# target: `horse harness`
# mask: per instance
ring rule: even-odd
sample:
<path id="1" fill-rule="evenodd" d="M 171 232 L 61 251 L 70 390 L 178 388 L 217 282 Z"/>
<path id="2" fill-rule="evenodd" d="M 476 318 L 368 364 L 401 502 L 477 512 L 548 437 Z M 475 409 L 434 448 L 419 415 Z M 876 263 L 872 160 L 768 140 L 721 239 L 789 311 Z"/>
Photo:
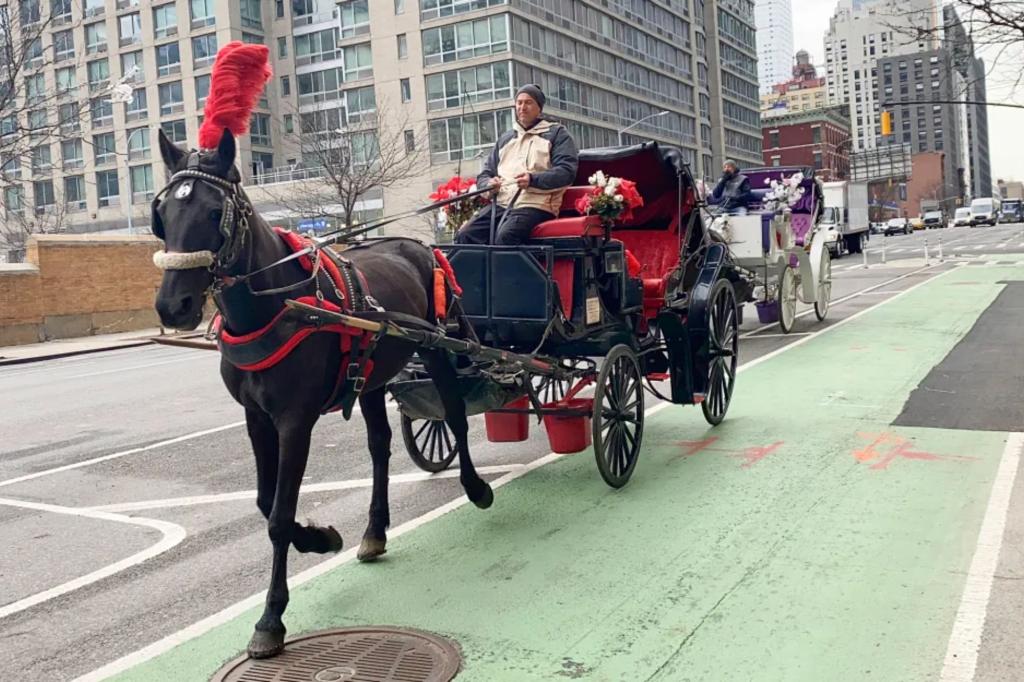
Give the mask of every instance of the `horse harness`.
<path id="1" fill-rule="evenodd" d="M 154 263 L 163 270 L 180 270 L 206 267 L 216 276 L 212 294 L 218 308 L 222 307 L 222 291 L 245 282 L 253 295 L 271 295 L 295 290 L 310 284 L 315 285 L 315 295 L 297 297 L 297 301 L 328 310 L 348 314 L 370 313 L 385 314 L 370 294 L 365 277 L 349 260 L 326 248 L 316 249 L 313 258 L 306 254 L 296 260 L 310 276 L 297 283 L 274 289 L 254 291 L 247 275 L 228 278 L 224 271 L 237 263 L 251 234 L 249 219 L 254 211 L 240 184 L 199 170 L 197 153 L 192 151 L 186 168 L 174 174 L 166 186 L 154 199 L 152 206 L 153 235 L 165 239 L 165 231 L 157 211 L 160 202 L 177 182 L 174 198 L 182 200 L 190 196 L 195 182 L 203 182 L 217 189 L 223 199 L 222 215 L 218 228 L 225 242 L 217 252 L 167 253 L 161 250 L 154 255 Z M 341 359 L 338 376 L 331 394 L 320 410 L 323 415 L 340 409 L 347 420 L 373 369 L 372 354 L 385 331 L 373 333 L 342 324 L 325 324 L 313 321 L 289 308 L 284 308 L 263 328 L 244 335 L 235 335 L 224 327 L 222 315 L 218 312 L 211 323 L 211 331 L 224 358 L 238 369 L 245 371 L 262 371 L 272 367 L 284 359 L 309 335 L 321 332 L 338 334 Z M 293 232 L 275 228 L 277 234 L 293 253 L 309 247 L 313 242 Z M 327 296 L 321 285 L 321 274 L 329 284 Z M 247 273 L 252 274 L 251 259 Z"/>

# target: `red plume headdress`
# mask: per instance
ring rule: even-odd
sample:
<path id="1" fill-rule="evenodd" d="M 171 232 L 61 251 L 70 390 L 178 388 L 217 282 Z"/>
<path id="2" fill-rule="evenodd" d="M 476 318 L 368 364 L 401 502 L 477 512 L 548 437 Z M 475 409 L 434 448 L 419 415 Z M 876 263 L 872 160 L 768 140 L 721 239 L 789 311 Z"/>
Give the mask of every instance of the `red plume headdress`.
<path id="1" fill-rule="evenodd" d="M 226 127 L 233 135 L 237 136 L 247 132 L 252 111 L 267 81 L 271 78 L 272 72 L 269 62 L 269 49 L 266 45 L 248 44 L 233 40 L 219 50 L 213 67 L 209 92 L 204 111 L 204 120 L 199 132 L 199 145 L 202 150 L 216 148 Z"/>

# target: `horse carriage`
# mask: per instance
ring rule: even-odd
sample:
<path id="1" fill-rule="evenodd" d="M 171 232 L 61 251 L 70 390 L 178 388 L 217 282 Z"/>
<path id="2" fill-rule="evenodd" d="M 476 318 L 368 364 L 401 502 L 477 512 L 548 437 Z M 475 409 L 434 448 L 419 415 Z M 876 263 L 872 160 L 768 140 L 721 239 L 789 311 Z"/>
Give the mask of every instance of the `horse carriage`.
<path id="1" fill-rule="evenodd" d="M 598 469 L 607 484 L 618 488 L 628 481 L 638 460 L 643 434 L 645 392 L 677 404 L 699 404 L 708 423 L 719 424 L 728 409 L 736 376 L 739 305 L 749 296 L 750 282 L 735 268 L 726 245 L 711 238 L 703 222 L 693 179 L 678 150 L 647 143 L 632 147 L 586 150 L 580 153 L 576 184 L 565 192 L 559 217 L 537 225 L 525 246 L 450 245 L 443 248 L 462 289 L 461 307 L 479 343 L 518 355 L 507 361 L 487 359 L 464 363 L 459 375 L 469 414 L 485 413 L 488 439 L 501 442 L 526 440 L 530 415 L 542 418 L 554 452 L 574 453 L 593 445 Z M 456 447 L 434 385 L 414 364 L 388 386 L 400 407 L 404 443 L 415 464 L 428 471 L 442 471 L 456 458 Z M 630 217 L 613 223 L 578 213 L 577 200 L 593 190 L 586 181 L 597 172 L 634 181 L 644 203 Z"/>
<path id="2" fill-rule="evenodd" d="M 746 215 L 717 215 L 710 228 L 728 243 L 733 262 L 753 280 L 756 307 L 760 321 L 768 323 L 777 321 L 783 333 L 789 333 L 794 326 L 798 301 L 813 306 L 818 321 L 824 320 L 830 305 L 831 291 L 831 257 L 826 245 L 827 235 L 817 227 L 823 208 L 823 195 L 820 184 L 809 169 L 790 167 L 768 167 L 745 170 L 744 174 L 750 181 L 752 191 Z M 790 188 L 803 190 L 789 195 L 793 204 L 777 208 L 779 201 L 771 198 L 775 189 L 787 181 Z M 772 190 L 766 187 L 771 183 L 775 183 Z"/>

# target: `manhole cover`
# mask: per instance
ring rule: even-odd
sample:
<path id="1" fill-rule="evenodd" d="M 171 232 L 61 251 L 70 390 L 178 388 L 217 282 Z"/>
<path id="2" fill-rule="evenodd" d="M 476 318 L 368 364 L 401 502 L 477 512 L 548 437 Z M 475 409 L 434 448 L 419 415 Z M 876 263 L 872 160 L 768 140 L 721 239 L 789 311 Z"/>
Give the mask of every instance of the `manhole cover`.
<path id="1" fill-rule="evenodd" d="M 289 639 L 283 653 L 273 659 L 255 660 L 244 655 L 229 663 L 214 676 L 211 682 L 449 682 L 458 673 L 461 663 L 460 653 L 451 641 L 426 632 L 402 628 L 371 627 L 326 630 Z"/>

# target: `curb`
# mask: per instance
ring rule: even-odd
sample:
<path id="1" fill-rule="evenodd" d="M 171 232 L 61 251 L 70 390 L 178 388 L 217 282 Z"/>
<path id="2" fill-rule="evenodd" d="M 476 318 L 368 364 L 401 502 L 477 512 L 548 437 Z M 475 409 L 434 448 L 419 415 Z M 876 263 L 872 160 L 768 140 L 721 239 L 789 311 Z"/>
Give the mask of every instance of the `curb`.
<path id="1" fill-rule="evenodd" d="M 124 348 L 139 347 L 155 343 L 150 338 L 146 338 L 135 341 L 129 341 L 113 345 L 51 353 L 47 354 L 27 357 L 5 358 L 0 357 L 0 366 L 17 365 L 75 356 L 102 352 Z"/>

